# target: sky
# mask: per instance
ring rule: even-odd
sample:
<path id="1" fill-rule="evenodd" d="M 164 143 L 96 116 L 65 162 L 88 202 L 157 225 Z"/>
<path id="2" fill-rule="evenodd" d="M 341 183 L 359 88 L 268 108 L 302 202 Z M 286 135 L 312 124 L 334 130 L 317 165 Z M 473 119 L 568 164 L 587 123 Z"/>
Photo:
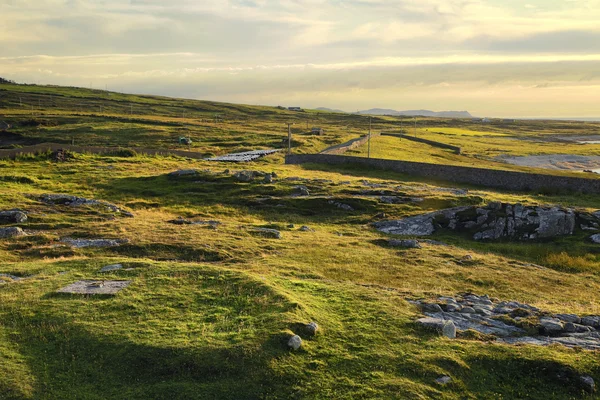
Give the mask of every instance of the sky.
<path id="1" fill-rule="evenodd" d="M 600 117 L 600 0 L 189 0 L 0 0 L 0 76 L 20 82 L 90 87 L 129 92 L 252 104 L 337 108 L 352 111 L 378 107 L 395 109 L 466 110 L 477 116 L 502 117 Z"/>

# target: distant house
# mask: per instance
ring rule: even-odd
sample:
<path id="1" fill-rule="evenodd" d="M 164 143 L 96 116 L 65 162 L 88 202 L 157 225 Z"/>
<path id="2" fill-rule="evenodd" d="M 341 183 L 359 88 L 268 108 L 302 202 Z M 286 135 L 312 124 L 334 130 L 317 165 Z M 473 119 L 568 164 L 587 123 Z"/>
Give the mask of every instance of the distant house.
<path id="1" fill-rule="evenodd" d="M 323 128 L 317 127 L 313 127 L 311 130 L 311 134 L 314 135 L 324 135 L 324 131 Z"/>
<path id="2" fill-rule="evenodd" d="M 301 107 L 288 107 L 288 110 L 291 111 L 303 111 Z"/>

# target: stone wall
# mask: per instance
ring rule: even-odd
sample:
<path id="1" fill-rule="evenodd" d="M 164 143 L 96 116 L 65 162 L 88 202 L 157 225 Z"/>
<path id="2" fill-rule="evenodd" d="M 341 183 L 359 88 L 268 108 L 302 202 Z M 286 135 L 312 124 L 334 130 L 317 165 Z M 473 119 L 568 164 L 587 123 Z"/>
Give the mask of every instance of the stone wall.
<path id="1" fill-rule="evenodd" d="M 468 184 L 501 189 L 520 191 L 560 192 L 600 194 L 600 179 L 593 179 L 550 175 L 478 168 L 392 160 L 324 154 L 307 154 L 303 155 L 286 155 L 286 164 L 304 164 L 309 163 L 339 165 L 351 164 L 366 166 L 416 176 L 457 183 Z"/>
<path id="2" fill-rule="evenodd" d="M 115 153 L 124 150 L 124 148 L 112 147 L 76 146 L 67 144 L 47 143 L 13 149 L 0 149 L 0 158 L 9 158 L 13 159 L 19 155 L 30 154 L 39 154 L 48 151 L 55 151 L 62 149 L 78 153 L 101 154 L 106 154 Z M 167 156 L 172 155 L 197 159 L 204 159 L 204 153 L 181 150 L 159 149 L 151 149 L 133 147 L 129 148 L 140 154 L 155 155 L 162 155 Z"/>
<path id="3" fill-rule="evenodd" d="M 366 135 L 359 138 L 353 139 L 345 143 L 329 147 L 321 152 L 320 154 L 335 154 L 339 155 L 344 153 L 349 150 L 354 149 L 363 145 L 367 143 L 370 136 Z M 372 138 L 381 135 L 378 133 L 372 133 L 371 136 Z"/>
<path id="4" fill-rule="evenodd" d="M 461 149 L 460 147 L 447 144 L 440 142 L 435 141 L 416 137 L 406 134 L 386 133 L 381 133 L 382 136 L 391 136 L 409 140 L 430 145 L 435 147 L 452 150 L 454 152 L 459 155 L 461 154 Z"/>

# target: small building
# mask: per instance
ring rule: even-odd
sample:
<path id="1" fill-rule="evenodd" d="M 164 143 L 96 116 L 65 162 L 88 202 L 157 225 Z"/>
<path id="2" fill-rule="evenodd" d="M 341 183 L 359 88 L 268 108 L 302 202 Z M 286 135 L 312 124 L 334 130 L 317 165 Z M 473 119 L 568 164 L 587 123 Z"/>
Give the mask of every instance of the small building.
<path id="1" fill-rule="evenodd" d="M 313 127 L 311 130 L 311 134 L 314 135 L 324 135 L 324 129 L 319 127 Z"/>
<path id="2" fill-rule="evenodd" d="M 301 107 L 288 107 L 288 110 L 291 111 L 303 111 Z"/>

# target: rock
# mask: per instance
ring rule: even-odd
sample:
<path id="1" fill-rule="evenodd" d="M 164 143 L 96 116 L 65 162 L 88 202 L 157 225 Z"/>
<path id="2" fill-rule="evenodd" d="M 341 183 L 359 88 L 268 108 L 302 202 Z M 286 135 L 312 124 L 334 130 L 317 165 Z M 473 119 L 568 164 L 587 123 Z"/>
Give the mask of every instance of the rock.
<path id="1" fill-rule="evenodd" d="M 307 226 L 302 226 L 300 229 L 300 231 L 305 232 L 314 232 L 314 229 L 311 228 Z"/>
<path id="2" fill-rule="evenodd" d="M 461 259 L 461 261 L 472 261 L 473 259 L 472 255 L 468 254 L 464 256 Z"/>
<path id="3" fill-rule="evenodd" d="M 58 290 L 57 293 L 79 294 L 92 295 L 114 295 L 116 294 L 130 285 L 131 281 L 98 281 L 83 280 L 74 283 Z"/>
<path id="4" fill-rule="evenodd" d="M 0 211 L 0 220 L 1 220 L 13 223 L 23 223 L 28 219 L 27 215 L 23 212 L 18 210 L 10 210 L 6 211 Z"/>
<path id="5" fill-rule="evenodd" d="M 463 313 L 469 314 L 473 314 L 476 313 L 475 309 L 473 307 L 467 306 L 465 307 L 463 307 L 460 312 Z"/>
<path id="6" fill-rule="evenodd" d="M 280 231 L 274 229 L 264 228 L 255 228 L 255 229 L 250 232 L 252 232 L 260 236 L 262 236 L 268 238 L 281 239 L 282 235 Z"/>
<path id="7" fill-rule="evenodd" d="M 76 248 L 96 247 L 100 248 L 105 247 L 113 247 L 118 246 L 128 241 L 125 240 L 115 239 L 78 239 L 66 238 L 61 241 Z"/>
<path id="8" fill-rule="evenodd" d="M 592 331 L 593 329 L 592 327 L 578 324 L 570 322 L 568 322 L 564 324 L 564 331 L 568 333 L 586 333 Z"/>
<path id="9" fill-rule="evenodd" d="M 590 237 L 590 239 L 591 241 L 596 244 L 600 244 L 600 234 L 595 234 Z"/>
<path id="10" fill-rule="evenodd" d="M 420 303 L 419 306 L 422 311 L 428 313 L 439 313 L 443 311 L 440 305 L 439 304 L 431 303 Z"/>
<path id="11" fill-rule="evenodd" d="M 173 177 L 179 177 L 184 176 L 197 175 L 198 173 L 198 171 L 194 169 L 190 169 L 186 170 L 180 170 L 174 171 L 169 173 L 168 176 Z"/>
<path id="12" fill-rule="evenodd" d="M 419 240 L 419 243 L 423 243 L 431 245 L 438 246 L 448 247 L 449 245 L 443 242 L 429 239 L 423 239 Z"/>
<path id="13" fill-rule="evenodd" d="M 555 314 L 554 317 L 564 322 L 568 322 L 577 324 L 581 322 L 581 318 L 574 314 Z"/>
<path id="14" fill-rule="evenodd" d="M 22 236 L 26 235 L 22 228 L 18 227 L 9 227 L 5 228 L 0 228 L 0 238 L 9 238 Z"/>
<path id="15" fill-rule="evenodd" d="M 452 339 L 456 338 L 456 327 L 453 321 L 449 320 L 450 321 L 445 321 L 442 328 L 442 334 L 446 337 Z"/>
<path id="16" fill-rule="evenodd" d="M 306 325 L 306 329 L 309 334 L 311 335 L 315 335 L 317 332 L 319 328 L 317 323 L 314 322 L 310 322 L 310 323 Z"/>
<path id="17" fill-rule="evenodd" d="M 166 221 L 169 223 L 179 225 L 192 224 L 192 221 L 185 219 L 182 217 L 178 217 L 177 219 Z"/>
<path id="18" fill-rule="evenodd" d="M 444 386 L 450 383 L 453 380 L 448 376 L 443 376 L 438 378 L 434 381 L 439 385 Z"/>
<path id="19" fill-rule="evenodd" d="M 128 212 L 113 204 L 104 201 L 92 199 L 88 199 L 71 195 L 61 194 L 45 194 L 40 197 L 41 201 L 48 204 L 68 205 L 73 207 L 86 206 L 95 206 L 106 207 L 110 212 L 121 213 L 121 215 L 128 217 L 133 217 L 132 213 Z"/>
<path id="20" fill-rule="evenodd" d="M 389 246 L 393 247 L 397 247 L 415 249 L 419 249 L 422 247 L 421 246 L 417 240 L 400 240 L 392 239 L 388 241 Z"/>
<path id="21" fill-rule="evenodd" d="M 299 185 L 294 187 L 297 193 L 294 195 L 299 196 L 309 196 L 310 194 L 310 192 L 307 187 L 302 185 Z"/>
<path id="22" fill-rule="evenodd" d="M 424 317 L 426 318 L 421 318 L 416 321 L 418 324 L 427 329 L 431 330 L 440 331 L 443 329 L 445 321 L 444 320 L 440 318 L 430 317 Z"/>
<path id="23" fill-rule="evenodd" d="M 351 206 L 350 205 L 334 201 L 335 200 L 331 200 L 327 203 L 335 206 L 337 206 L 336 207 L 346 211 L 354 211 L 354 208 Z"/>
<path id="24" fill-rule="evenodd" d="M 560 320 L 552 318 L 544 318 L 540 319 L 540 325 L 543 329 L 546 334 L 550 335 L 554 335 L 563 332 L 564 328 L 563 325 Z"/>
<path id="25" fill-rule="evenodd" d="M 424 236 L 433 234 L 437 230 L 442 228 L 460 232 L 467 232 L 472 233 L 475 240 L 494 240 L 505 238 L 520 240 L 529 240 L 543 238 L 549 238 L 573 234 L 577 226 L 576 222 L 585 216 L 588 221 L 586 226 L 600 226 L 600 218 L 567 208 L 526 206 L 519 204 L 496 203 L 489 203 L 486 207 L 458 207 L 410 217 L 400 220 L 379 222 L 374 224 L 375 228 L 385 233 L 401 235 L 409 235 Z"/>
<path id="26" fill-rule="evenodd" d="M 271 172 L 272 179 L 273 178 L 278 178 L 278 176 L 276 172 Z"/>
<path id="27" fill-rule="evenodd" d="M 272 184 L 273 182 L 273 178 L 272 174 L 266 174 L 263 180 L 263 183 L 266 184 Z"/>
<path id="28" fill-rule="evenodd" d="M 101 272 L 108 272 L 122 269 L 124 265 L 120 264 L 111 264 L 113 265 L 108 265 L 104 267 L 99 271 Z"/>
<path id="29" fill-rule="evenodd" d="M 288 341 L 287 345 L 293 350 L 295 351 L 299 349 L 302 345 L 302 339 L 297 335 L 293 335 Z"/>
<path id="30" fill-rule="evenodd" d="M 595 382 L 593 378 L 587 375 L 580 377 L 580 381 L 584 390 L 589 393 L 594 393 L 595 391 Z"/>
<path id="31" fill-rule="evenodd" d="M 293 224 L 288 224 L 287 227 L 289 229 L 294 229 L 295 227 L 295 225 Z"/>
<path id="32" fill-rule="evenodd" d="M 419 203 L 424 201 L 424 199 L 422 198 L 405 197 L 391 196 L 381 196 L 380 198 L 380 202 L 387 204 L 394 204 L 415 203 Z"/>
<path id="33" fill-rule="evenodd" d="M 4 278 L 9 279 L 13 281 L 18 281 L 22 279 L 23 278 L 18 277 L 14 275 L 2 273 L 0 273 L 0 278 Z M 1 279 L 0 282 L 1 283 L 3 283 Z"/>
<path id="34" fill-rule="evenodd" d="M 234 178 L 241 182 L 252 182 L 255 178 L 254 172 L 250 171 L 242 170 L 244 171 L 239 171 L 234 174 Z"/>
<path id="35" fill-rule="evenodd" d="M 588 316 L 581 318 L 581 325 L 589 326 L 592 327 L 596 328 L 600 328 L 600 316 Z"/>
<path id="36" fill-rule="evenodd" d="M 456 304 L 447 304 L 445 307 L 445 311 L 448 312 L 459 312 L 463 309 L 462 308 L 460 305 Z"/>

